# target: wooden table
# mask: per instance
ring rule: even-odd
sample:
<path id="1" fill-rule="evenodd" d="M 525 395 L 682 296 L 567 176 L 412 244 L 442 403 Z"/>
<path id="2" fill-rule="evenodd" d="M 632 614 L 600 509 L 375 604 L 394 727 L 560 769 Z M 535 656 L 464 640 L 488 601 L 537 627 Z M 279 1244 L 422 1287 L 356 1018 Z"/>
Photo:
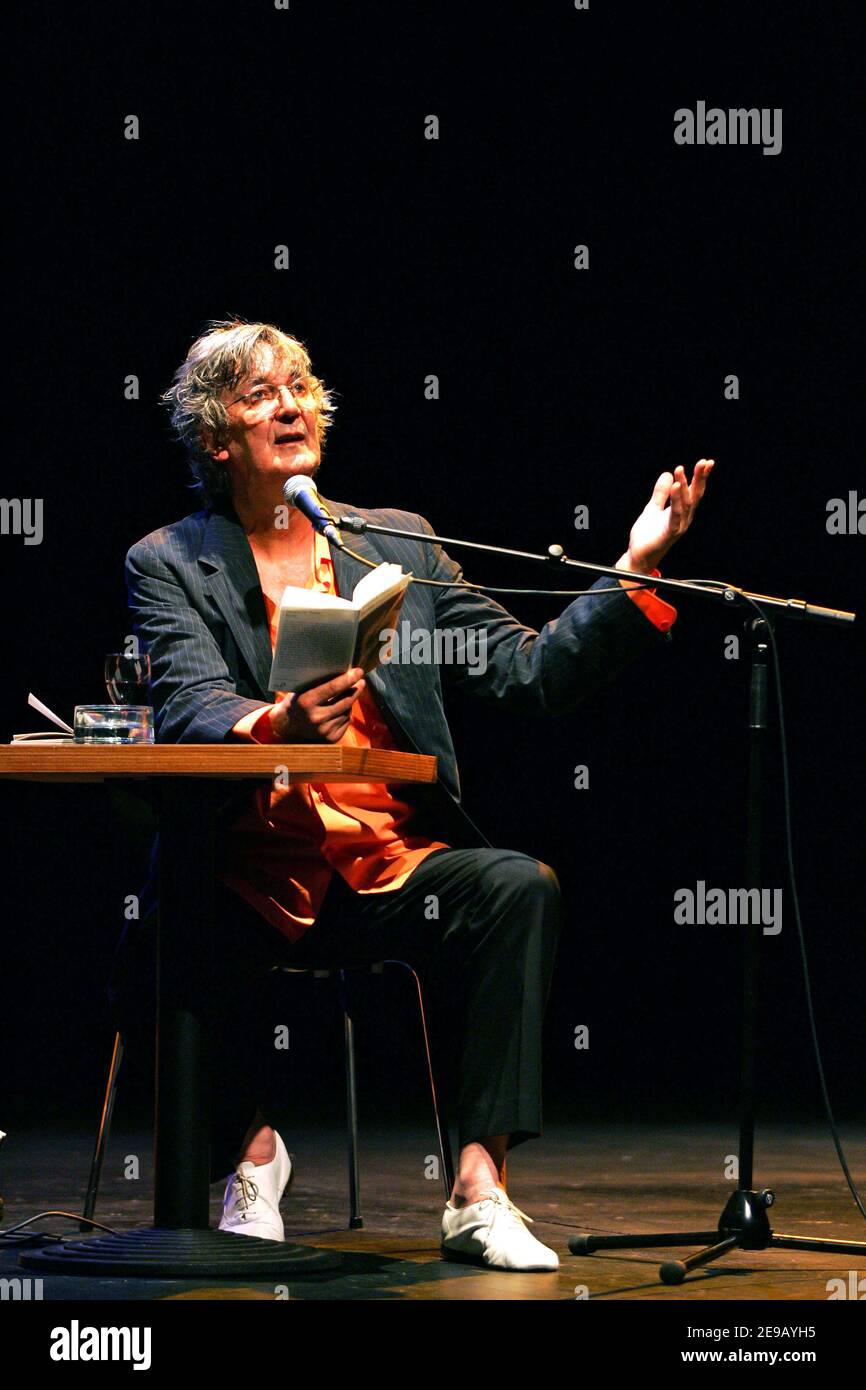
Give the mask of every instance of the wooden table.
<path id="1" fill-rule="evenodd" d="M 187 1277 L 316 1272 L 335 1263 L 334 1254 L 209 1229 L 210 1140 L 208 1036 L 198 1002 L 210 994 L 213 967 L 209 947 L 213 917 L 215 821 L 220 810 L 242 779 L 307 783 L 360 781 L 433 783 L 436 779 L 436 757 L 401 752 L 326 745 L 183 744 L 134 746 L 24 743 L 0 746 L 0 779 L 50 782 L 145 781 L 157 789 L 160 827 L 157 998 L 154 1225 L 114 1236 L 92 1237 L 25 1253 L 19 1258 L 27 1267 L 70 1272 Z"/>

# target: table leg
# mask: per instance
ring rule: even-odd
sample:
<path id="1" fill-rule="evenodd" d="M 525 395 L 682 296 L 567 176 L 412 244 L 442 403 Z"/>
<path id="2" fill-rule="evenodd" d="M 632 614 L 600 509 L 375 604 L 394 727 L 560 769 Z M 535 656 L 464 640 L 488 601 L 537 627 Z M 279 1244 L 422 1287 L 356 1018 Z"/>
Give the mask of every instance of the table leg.
<path id="1" fill-rule="evenodd" d="M 213 915 L 214 833 L 213 814 L 214 788 L 203 781 L 177 779 L 163 788 L 160 828 L 155 1127 L 155 1187 L 154 1220 L 156 1227 L 208 1229 L 210 1168 L 210 1079 L 208 1033 L 202 1012 L 211 993 L 213 966 L 208 938 Z"/>
<path id="2" fill-rule="evenodd" d="M 211 779 L 178 778 L 162 787 L 160 826 L 160 908 L 158 929 L 154 1226 L 98 1237 L 79 1237 L 20 1255 L 19 1263 L 26 1268 L 68 1274 L 162 1278 L 283 1278 L 287 1275 L 318 1274 L 338 1267 L 343 1257 L 337 1252 L 212 1230 L 208 1226 L 210 1162 L 210 1084 L 206 1010 L 214 977 L 211 950 L 214 886 L 214 823 L 219 783 Z"/>

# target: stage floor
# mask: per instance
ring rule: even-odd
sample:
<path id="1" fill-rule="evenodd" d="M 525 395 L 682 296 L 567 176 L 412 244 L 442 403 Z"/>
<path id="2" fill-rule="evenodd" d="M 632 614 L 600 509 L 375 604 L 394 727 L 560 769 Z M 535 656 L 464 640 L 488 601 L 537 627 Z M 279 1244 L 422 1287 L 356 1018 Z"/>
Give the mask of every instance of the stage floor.
<path id="1" fill-rule="evenodd" d="M 673 1288 L 658 1282 L 658 1263 L 691 1252 L 672 1249 L 604 1252 L 578 1258 L 569 1254 L 567 1240 L 571 1234 L 714 1228 L 733 1184 L 724 1174 L 737 1145 L 735 1128 L 709 1125 L 591 1125 L 580 1128 L 551 1125 L 541 1139 L 517 1148 L 508 1163 L 508 1191 L 517 1205 L 534 1218 L 533 1233 L 560 1253 L 561 1267 L 552 1274 L 516 1274 L 447 1263 L 439 1255 L 439 1228 L 444 1200 L 441 1182 L 427 1175 L 435 1149 L 429 1131 L 416 1128 L 362 1132 L 361 1169 L 364 1230 L 349 1231 L 344 1132 L 297 1128 L 283 1137 L 295 1164 L 295 1181 L 282 1206 L 288 1239 L 345 1252 L 340 1270 L 305 1279 L 292 1276 L 285 1281 L 292 1300 L 574 1300 L 828 1300 L 828 1280 L 848 1276 L 851 1257 L 779 1250 L 735 1253 Z M 846 1188 L 827 1130 L 811 1125 L 761 1130 L 756 1147 L 756 1187 L 772 1186 L 777 1196 L 770 1223 L 784 1234 L 866 1240 L 866 1229 Z M 79 1132 L 11 1129 L 0 1156 L 0 1191 L 5 1199 L 4 1230 L 44 1209 L 81 1210 L 93 1135 Z M 275 1299 L 274 1282 L 94 1278 L 43 1275 L 43 1300 Z M 118 1131 L 112 1138 L 95 1218 L 118 1230 L 149 1223 L 152 1195 L 150 1142 L 147 1134 Z M 842 1126 L 842 1136 L 854 1180 L 866 1189 L 866 1129 Z M 16 1252 L 0 1245 L 0 1279 L 20 1275 Z M 41 1228 L 77 1236 L 77 1226 L 52 1217 Z M 221 1187 L 212 1187 L 212 1226 L 220 1220 Z M 140 1176 L 124 1178 L 132 1157 L 139 1161 Z"/>

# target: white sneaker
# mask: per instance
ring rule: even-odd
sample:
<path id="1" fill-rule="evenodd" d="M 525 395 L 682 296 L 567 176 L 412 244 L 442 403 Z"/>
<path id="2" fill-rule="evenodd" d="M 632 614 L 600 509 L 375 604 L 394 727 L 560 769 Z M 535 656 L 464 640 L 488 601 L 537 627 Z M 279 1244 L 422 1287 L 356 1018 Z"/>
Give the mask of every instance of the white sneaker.
<path id="1" fill-rule="evenodd" d="M 256 1165 L 249 1161 L 243 1161 L 229 1180 L 225 1191 L 223 1213 L 218 1230 L 282 1242 L 285 1238 L 284 1228 L 279 1209 L 280 1199 L 292 1175 L 292 1164 L 281 1138 L 275 1130 L 276 1152 L 273 1161 L 264 1165 Z"/>
<path id="2" fill-rule="evenodd" d="M 524 1271 L 552 1271 L 559 1267 L 559 1258 L 555 1251 L 545 1246 L 531 1234 L 523 1223 L 532 1219 L 518 1209 L 501 1188 L 495 1188 L 479 1201 L 456 1208 L 448 1201 L 443 1215 L 441 1252 L 444 1258 L 487 1265 L 494 1268 Z"/>

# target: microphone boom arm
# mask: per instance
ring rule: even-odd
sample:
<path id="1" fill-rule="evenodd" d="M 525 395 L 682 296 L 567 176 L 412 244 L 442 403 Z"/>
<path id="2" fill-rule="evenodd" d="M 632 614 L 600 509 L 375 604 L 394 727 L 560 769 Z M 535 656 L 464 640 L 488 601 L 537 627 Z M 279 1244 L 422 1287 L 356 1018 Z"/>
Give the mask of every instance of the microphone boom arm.
<path id="1" fill-rule="evenodd" d="M 371 533 L 447 546 L 460 546 L 505 557 L 576 569 L 620 579 L 627 578 L 641 586 L 700 594 L 730 603 L 741 602 L 754 603 L 763 608 L 769 608 L 781 616 L 837 624 L 851 624 L 857 619 L 854 612 L 811 604 L 804 600 L 753 593 L 723 581 L 701 581 L 679 580 L 648 576 L 610 566 L 567 558 L 560 545 L 551 545 L 545 554 L 529 552 L 457 538 L 448 538 L 428 533 L 381 526 L 354 516 L 341 516 L 336 523 L 339 528 L 356 534 Z"/>

